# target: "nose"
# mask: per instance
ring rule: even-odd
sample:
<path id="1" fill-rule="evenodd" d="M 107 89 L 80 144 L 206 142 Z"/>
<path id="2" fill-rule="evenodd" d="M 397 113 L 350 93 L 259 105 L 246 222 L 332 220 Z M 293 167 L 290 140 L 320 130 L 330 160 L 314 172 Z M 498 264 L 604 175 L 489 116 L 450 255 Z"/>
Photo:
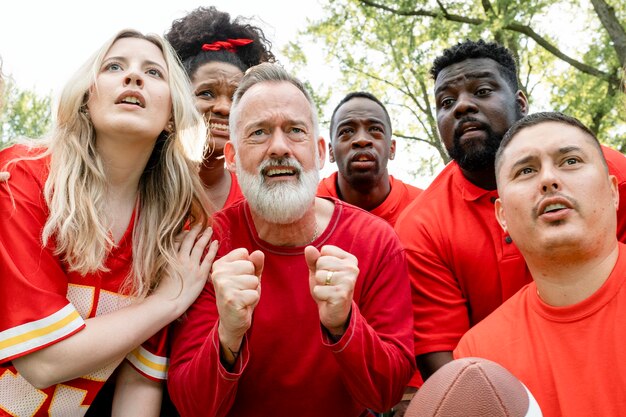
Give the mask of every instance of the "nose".
<path id="1" fill-rule="evenodd" d="M 560 190 L 560 181 L 554 169 L 548 168 L 543 168 L 541 174 L 541 181 L 540 186 L 543 193 L 552 193 Z"/>
<path id="2" fill-rule="evenodd" d="M 135 85 L 140 88 L 143 87 L 144 82 L 142 77 L 141 76 L 137 71 L 132 70 L 127 73 L 127 74 L 124 79 L 124 85 L 127 86 Z"/>
<path id="3" fill-rule="evenodd" d="M 224 95 L 218 95 L 215 99 L 211 107 L 211 113 L 218 114 L 224 116 L 229 116 L 232 100 L 228 96 Z"/>
<path id="4" fill-rule="evenodd" d="M 353 149 L 364 148 L 368 148 L 373 146 L 372 140 L 370 136 L 362 129 L 358 129 L 355 136 L 352 141 L 351 145 Z"/>
<path id="5" fill-rule="evenodd" d="M 291 156 L 291 149 L 289 145 L 289 139 L 285 133 L 282 130 L 278 129 L 272 133 L 269 144 L 268 152 L 271 156 L 276 157 Z"/>
<path id="6" fill-rule="evenodd" d="M 455 105 L 454 111 L 456 117 L 461 117 L 469 113 L 478 113 L 478 108 L 474 100 L 473 95 L 466 93 L 461 93 L 457 98 Z"/>
<path id="7" fill-rule="evenodd" d="M 543 191 L 547 193 L 549 191 L 547 190 L 553 191 L 557 191 L 559 188 L 558 183 L 554 182 L 550 184 L 544 184 L 542 188 L 543 188 Z"/>

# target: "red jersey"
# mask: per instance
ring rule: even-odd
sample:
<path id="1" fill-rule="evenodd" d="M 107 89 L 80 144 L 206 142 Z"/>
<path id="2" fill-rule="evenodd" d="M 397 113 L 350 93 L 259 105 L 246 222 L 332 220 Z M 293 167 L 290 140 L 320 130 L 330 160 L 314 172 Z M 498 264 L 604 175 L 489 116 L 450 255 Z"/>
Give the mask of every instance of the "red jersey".
<path id="1" fill-rule="evenodd" d="M 54 252 L 54 242 L 42 247 L 42 231 L 48 216 L 48 209 L 43 195 L 43 191 L 49 168 L 49 157 L 32 160 L 22 160 L 8 166 L 11 177 L 9 182 L 0 184 L 0 307 L 0 415 L 25 416 L 76 415 L 85 412 L 99 390 L 118 364 L 114 363 L 93 373 L 40 390 L 33 387 L 12 366 L 11 360 L 46 347 L 71 336 L 85 327 L 85 319 L 112 312 L 129 304 L 130 298 L 120 292 L 120 287 L 131 270 L 132 260 L 132 233 L 135 214 L 120 242 L 111 251 L 105 262 L 108 271 L 84 275 L 68 271 L 68 266 Z M 167 367 L 163 333 L 129 354 L 128 359 L 142 374 L 153 379 L 165 379 Z M 34 156 L 25 146 L 14 146 L 0 152 L 0 168 L 5 169 L 6 163 L 20 157 Z"/>
<path id="2" fill-rule="evenodd" d="M 386 199 L 378 206 L 369 212 L 385 220 L 390 224 L 394 226 L 398 218 L 407 205 L 413 201 L 423 190 L 401 181 L 389 175 L 389 179 L 391 188 L 390 192 Z M 339 198 L 337 189 L 338 187 L 337 183 L 338 171 L 328 177 L 320 181 L 317 192 L 317 195 L 321 197 L 332 197 Z"/>
<path id="3" fill-rule="evenodd" d="M 586 417 L 590 416 L 621 417 L 626 409 L 626 362 L 623 357 L 623 348 L 626 340 L 626 246 L 620 243 L 618 261 L 606 282 L 593 295 L 574 305 L 563 307 L 554 307 L 546 304 L 540 299 L 534 282 L 526 286 L 506 302 L 492 314 L 465 334 L 454 352 L 455 358 L 473 356 L 486 358 L 499 363 L 521 380 L 535 396 L 545 417 Z"/>
<path id="4" fill-rule="evenodd" d="M 452 351 L 464 333 L 472 326 L 478 323 L 532 279 L 521 254 L 509 236 L 503 232 L 495 217 L 493 204 L 498 196 L 497 192 L 483 189 L 473 184 L 464 177 L 457 163 L 453 161 L 447 165 L 427 189 L 407 207 L 398 220 L 395 228 L 406 251 L 413 297 L 414 319 L 415 355 L 441 351 Z M 620 195 L 620 207 L 618 211 L 618 239 L 626 242 L 626 157 L 617 151 L 602 146 L 610 174 L 617 176 Z"/>
<path id="5" fill-rule="evenodd" d="M 168 383 L 170 394 L 182 416 L 336 416 L 365 416 L 367 407 L 384 412 L 398 401 L 408 380 L 415 369 L 412 353 L 410 290 L 403 251 L 391 227 L 384 221 L 358 208 L 334 199 L 335 209 L 328 226 L 312 244 L 320 249 L 324 245 L 335 245 L 357 256 L 360 273 L 355 287 L 349 324 L 345 334 L 337 343 L 331 343 L 321 330 L 317 305 L 310 295 L 307 266 L 304 257 L 304 247 L 279 247 L 260 240 L 255 229 L 248 204 L 245 200 L 217 213 L 214 220 L 214 229 L 220 244 L 219 257 L 239 247 L 265 252 L 262 297 L 254 311 L 253 323 L 246 335 L 234 369 L 230 373 L 219 361 L 218 315 L 213 287 L 209 284 L 175 328 L 172 346 L 172 360 Z"/>

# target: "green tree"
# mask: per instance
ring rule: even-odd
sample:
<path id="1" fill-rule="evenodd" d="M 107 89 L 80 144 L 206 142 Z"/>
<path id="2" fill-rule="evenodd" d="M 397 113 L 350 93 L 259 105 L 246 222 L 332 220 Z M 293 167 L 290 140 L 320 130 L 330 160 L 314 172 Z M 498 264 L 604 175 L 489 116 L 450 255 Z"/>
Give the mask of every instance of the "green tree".
<path id="1" fill-rule="evenodd" d="M 424 174 L 440 162 L 448 162 L 448 156 L 439 139 L 432 93 L 433 83 L 428 71 L 434 58 L 446 48 L 466 38 L 495 40 L 511 49 L 520 64 L 519 78 L 521 87 L 531 99 L 531 110 L 552 109 L 563 111 L 578 117 L 595 131 L 602 140 L 620 149 L 626 145 L 626 139 L 618 136 L 624 129 L 624 106 L 619 93 L 621 70 L 626 64 L 626 33 L 621 22 L 626 14 L 626 3 L 619 1 L 592 0 L 578 4 L 568 1 L 531 0 L 522 2 L 503 0 L 330 0 L 325 4 L 326 15 L 322 20 L 311 23 L 286 50 L 287 55 L 301 66 L 306 66 L 306 57 L 298 51 L 296 43 L 315 41 L 323 46 L 328 64 L 337 66 L 341 72 L 341 85 L 345 90 L 368 89 L 390 105 L 396 137 L 429 146 L 421 147 L 422 161 L 414 172 Z M 572 22 L 572 28 L 581 41 L 574 45 L 567 45 L 571 40 L 562 32 L 563 22 Z M 336 83 L 330 89 L 338 90 Z"/>
<path id="2" fill-rule="evenodd" d="M 0 149 L 7 146 L 18 137 L 39 138 L 47 132 L 51 124 L 51 95 L 41 96 L 32 90 L 20 89 L 9 79 L 5 87 L 2 101 L 4 105 L 3 111 L 0 115 Z"/>

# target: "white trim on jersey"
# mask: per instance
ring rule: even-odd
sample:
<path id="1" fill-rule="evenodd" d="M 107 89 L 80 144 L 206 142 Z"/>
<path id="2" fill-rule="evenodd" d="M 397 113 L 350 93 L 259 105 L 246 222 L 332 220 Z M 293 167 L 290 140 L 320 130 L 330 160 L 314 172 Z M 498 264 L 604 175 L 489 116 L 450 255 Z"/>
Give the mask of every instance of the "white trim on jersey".
<path id="1" fill-rule="evenodd" d="M 0 332 L 0 363 L 6 360 L 22 353 L 29 352 L 58 340 L 74 332 L 84 326 L 84 321 L 74 306 L 70 303 L 61 309 L 50 315 L 44 318 L 17 326 Z"/>
<path id="2" fill-rule="evenodd" d="M 144 348 L 140 346 L 129 354 L 127 355 L 126 359 L 139 371 L 149 377 L 159 380 L 163 380 L 167 379 L 167 373 L 169 365 L 169 358 L 155 355 Z"/>

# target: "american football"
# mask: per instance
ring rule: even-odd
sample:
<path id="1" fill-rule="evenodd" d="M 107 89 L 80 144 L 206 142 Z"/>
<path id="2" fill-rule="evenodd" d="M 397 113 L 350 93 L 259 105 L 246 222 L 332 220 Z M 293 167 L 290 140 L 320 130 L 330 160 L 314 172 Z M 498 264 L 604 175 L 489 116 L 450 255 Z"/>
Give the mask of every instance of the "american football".
<path id="1" fill-rule="evenodd" d="M 519 380 L 503 367 L 492 361 L 480 358 L 461 358 L 448 363 L 431 376 L 419 390 L 412 400 L 405 414 L 406 417 L 534 417 L 542 416 L 539 406 L 530 392 Z"/>

